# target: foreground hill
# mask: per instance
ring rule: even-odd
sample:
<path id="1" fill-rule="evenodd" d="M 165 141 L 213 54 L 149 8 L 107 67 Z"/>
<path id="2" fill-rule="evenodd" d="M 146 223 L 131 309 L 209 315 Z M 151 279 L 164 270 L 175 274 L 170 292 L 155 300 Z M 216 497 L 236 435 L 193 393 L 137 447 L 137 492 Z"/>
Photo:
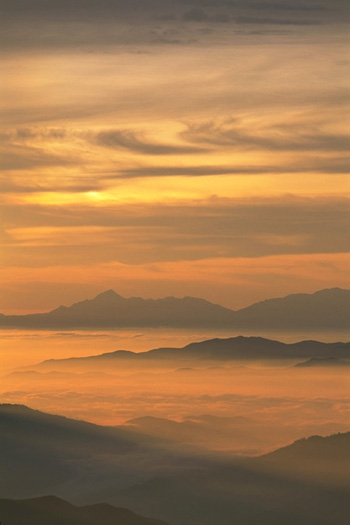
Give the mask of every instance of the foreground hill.
<path id="1" fill-rule="evenodd" d="M 0 478 L 0 494 L 4 497 L 28 497 L 52 490 L 68 481 L 77 471 L 78 461 L 103 455 L 137 454 L 139 447 L 126 435 L 111 428 L 107 428 L 58 416 L 47 414 L 30 409 L 24 406 L 3 404 L 0 408 L 0 461 L 2 474 Z"/>
<path id="2" fill-rule="evenodd" d="M 172 518 L 172 523 L 179 525 L 235 525 L 342 525 L 347 522 L 350 511 L 350 432 L 326 437 L 315 436 L 298 441 L 289 446 L 264 456 L 226 463 L 222 459 L 207 466 L 206 470 L 194 470 L 166 477 L 159 477 L 140 485 L 136 485 L 120 494 L 117 501 L 125 503 L 134 501 L 135 508 L 144 510 L 152 508 L 154 515 Z"/>
<path id="3" fill-rule="evenodd" d="M 29 498 L 48 492 L 70 500 L 73 493 L 77 499 L 81 495 L 90 502 L 88 494 L 96 494 L 95 501 L 102 500 L 97 494 L 103 495 L 112 487 L 116 490 L 122 489 L 137 481 L 144 481 L 155 475 L 160 470 L 175 469 L 191 463 L 191 459 L 186 455 L 162 448 L 156 439 L 141 437 L 126 428 L 101 426 L 60 416 L 48 414 L 20 405 L 0 404 L 0 463 L 1 467 L 0 486 L 0 493 L 3 498 Z"/>
<path id="4" fill-rule="evenodd" d="M 119 509 L 101 506 L 79 509 L 55 498 L 36 499 L 37 495 L 51 493 L 80 505 L 89 505 L 91 501 L 104 501 L 117 507 L 128 508 L 143 516 L 153 516 L 174 525 L 280 525 L 343 525 L 347 522 L 350 510 L 350 432 L 322 438 L 317 436 L 301 440 L 265 456 L 232 460 L 224 456 L 192 457 L 185 454 L 172 458 L 171 448 L 151 442 L 140 445 L 127 446 L 131 435 L 126 432 L 121 443 L 119 430 L 97 426 L 49 415 L 23 407 L 0 404 L 0 460 L 2 468 L 0 492 L 8 498 L 36 498 L 31 503 L 0 501 L 0 512 L 22 512 L 29 504 L 39 520 L 30 523 L 55 525 L 58 516 L 65 525 L 90 525 L 90 521 L 84 521 L 87 510 L 96 523 L 107 525 L 109 517 L 104 520 L 103 515 L 112 516 L 119 525 L 124 525 L 123 518 L 142 519 Z M 124 522 L 131 524 L 155 524 L 153 520 Z M 9 514 L 4 514 L 0 519 L 10 524 Z M 46 516 L 46 522 L 40 520 L 52 510 L 53 519 Z M 15 525 L 22 525 L 22 521 L 14 520 Z M 76 521 L 69 521 L 75 513 Z"/>
<path id="5" fill-rule="evenodd" d="M 206 361 L 210 362 L 240 360 L 266 360 L 326 358 L 330 357 L 348 359 L 350 364 L 350 343 L 326 343 L 315 341 L 304 341 L 290 344 L 258 337 L 238 337 L 223 339 L 218 338 L 190 344 L 180 348 L 160 348 L 139 353 L 121 350 L 88 357 L 59 359 L 51 359 L 40 363 L 38 367 L 48 369 L 89 367 L 93 366 L 95 370 L 101 367 L 122 361 L 131 364 L 138 364 L 144 366 L 148 362 L 161 363 L 173 362 L 174 365 L 189 364 Z"/>
<path id="6" fill-rule="evenodd" d="M 186 297 L 181 299 L 172 297 L 161 299 L 123 298 L 111 289 L 92 299 L 76 303 L 69 307 L 63 306 L 46 313 L 12 316 L 0 315 L 0 327 L 11 327 L 53 329 L 93 328 L 152 327 L 163 326 L 177 328 L 221 328 L 259 330 L 264 329 L 293 330 L 345 330 L 350 328 L 350 290 L 335 288 L 318 291 L 313 294 L 296 294 L 281 298 L 271 299 L 254 304 L 237 312 L 198 298 Z"/>
<path id="7" fill-rule="evenodd" d="M 282 463 L 287 464 L 289 469 L 292 464 L 301 464 L 306 462 L 315 462 L 316 467 L 325 460 L 330 463 L 334 462 L 343 463 L 350 466 L 350 432 L 345 433 L 340 433 L 325 437 L 315 435 L 305 439 L 299 439 L 292 444 L 279 449 L 260 457 L 260 460 L 264 461 L 268 464 Z M 348 476 L 350 476 L 350 471 L 346 468 Z"/>
<path id="8" fill-rule="evenodd" d="M 22 500 L 18 500 L 0 499 L 0 515 L 1 523 L 7 524 L 24 525 L 94 525 L 98 524 L 109 525 L 166 525 L 164 521 L 157 520 L 140 516 L 126 509 L 120 508 L 116 508 L 107 504 L 98 504 L 79 507 L 73 505 L 61 499 L 54 496 L 44 496 L 44 497 Z"/>

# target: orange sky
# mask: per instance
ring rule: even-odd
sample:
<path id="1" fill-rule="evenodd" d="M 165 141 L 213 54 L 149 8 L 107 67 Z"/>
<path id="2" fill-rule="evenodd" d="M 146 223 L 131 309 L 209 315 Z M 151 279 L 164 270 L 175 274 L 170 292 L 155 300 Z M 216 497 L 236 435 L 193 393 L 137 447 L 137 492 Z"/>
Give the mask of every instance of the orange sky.
<path id="1" fill-rule="evenodd" d="M 126 296 L 161 297 L 167 295 L 197 295 L 235 309 L 268 297 L 335 286 L 349 288 L 349 190 L 346 115 L 348 100 L 348 53 L 341 2 L 331 8 L 321 1 L 318 9 L 304 9 L 302 2 L 284 3 L 283 9 L 264 2 L 248 13 L 244 3 L 235 3 L 236 12 L 226 2 L 207 2 L 202 10 L 192 2 L 150 2 L 146 11 L 140 4 L 133 14 L 125 5 L 117 12 L 108 1 L 100 11 L 93 1 L 87 0 L 84 11 L 54 0 L 43 14 L 37 1 L 32 1 L 32 14 L 24 1 L 2 2 L 0 9 L 6 22 L 1 63 L 0 186 L 0 312 L 10 313 L 42 310 L 90 297 L 109 287 Z"/>

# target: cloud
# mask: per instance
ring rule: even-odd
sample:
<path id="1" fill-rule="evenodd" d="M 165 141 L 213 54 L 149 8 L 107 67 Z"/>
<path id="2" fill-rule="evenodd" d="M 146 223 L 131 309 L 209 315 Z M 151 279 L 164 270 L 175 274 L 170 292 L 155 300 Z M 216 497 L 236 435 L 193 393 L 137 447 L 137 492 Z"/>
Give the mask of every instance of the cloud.
<path id="1" fill-rule="evenodd" d="M 144 166 L 122 170 L 110 175 L 106 174 L 105 179 L 115 180 L 119 178 L 131 178 L 154 177 L 201 177 L 227 175 L 253 175 L 271 173 L 292 172 L 299 171 L 292 168 L 284 167 L 284 168 L 273 166 L 219 166 L 209 166 L 205 165 L 201 166 L 182 166 L 172 166 L 154 167 Z"/>
<path id="2" fill-rule="evenodd" d="M 217 39 L 222 37 L 220 27 L 224 23 L 235 19 L 239 24 L 276 25 L 311 25 L 341 23 L 347 18 L 344 2 L 340 0 L 307 2 L 300 0 L 293 3 L 289 1 L 272 2 L 266 1 L 246 1 L 240 0 L 233 2 L 225 0 L 210 1 L 152 0 L 136 0 L 129 2 L 106 0 L 52 0 L 48 1 L 38 0 L 0 0 L 0 16 L 4 23 L 3 42 L 8 45 L 7 50 L 32 47 L 45 47 L 46 49 L 54 47 L 73 47 L 86 46 L 90 47 L 111 45 L 150 44 L 153 39 L 151 34 L 156 22 L 164 28 L 171 28 L 178 24 L 179 20 L 185 21 L 187 27 L 182 27 L 181 39 L 173 39 L 173 43 L 185 43 L 193 39 L 193 26 L 204 23 L 215 29 Z"/>
<path id="3" fill-rule="evenodd" d="M 183 20 L 186 21 L 201 22 L 206 21 L 208 20 L 208 16 L 204 10 L 200 9 L 193 9 L 189 11 L 186 11 L 183 15 Z"/>
<path id="4" fill-rule="evenodd" d="M 52 183 L 47 180 L 38 181 L 36 177 L 26 182 L 22 180 L 13 180 L 9 179 L 8 174 L 4 176 L 0 176 L 0 195 L 26 194 L 25 195 L 31 194 L 60 192 L 67 193 L 82 193 L 94 191 L 100 188 L 100 184 L 95 182 L 89 178 L 83 177 L 78 181 L 69 177 L 65 177 L 64 181 Z"/>
<path id="5" fill-rule="evenodd" d="M 266 125 L 255 124 L 248 126 L 237 118 L 221 123 L 212 121 L 196 124 L 189 124 L 188 129 L 181 134 L 182 138 L 190 142 L 245 149 L 258 148 L 276 151 L 299 151 L 348 152 L 349 138 L 345 133 L 323 131 L 317 121 L 310 123 L 303 120 L 287 124 L 283 123 Z"/>
<path id="6" fill-rule="evenodd" d="M 205 7 L 207 9 L 211 9 L 215 8 L 229 12 L 246 11 L 252 13 L 256 12 L 273 13 L 288 11 L 304 13 L 311 12 L 338 11 L 345 8 L 343 0 L 334 0 L 331 5 L 327 0 L 241 0 L 175 0 L 177 4 L 185 6 L 195 8 Z"/>
<path id="7" fill-rule="evenodd" d="M 35 147 L 33 146 L 29 147 L 17 145 L 12 145 L 1 151 L 0 147 L 1 156 L 0 171 L 25 170 L 42 167 L 65 166 L 73 165 L 79 163 L 81 159 L 75 158 L 70 158 L 66 155 L 61 155 L 50 153 L 41 148 Z"/>
<path id="8" fill-rule="evenodd" d="M 323 174 L 340 175 L 348 173 L 349 160 L 346 154 L 348 142 L 345 134 L 329 132 L 322 122 L 302 119 L 298 122 L 270 124 L 268 120 L 258 120 L 253 124 L 237 118 L 233 119 L 191 122 L 183 132 L 175 131 L 166 143 L 158 140 L 159 133 L 128 129 L 63 127 L 19 127 L 2 133 L 0 150 L 2 154 L 0 189 L 1 194 L 34 194 L 49 193 L 84 194 L 103 191 L 111 191 L 128 180 L 139 179 L 138 184 L 144 180 L 172 178 L 226 177 L 280 176 L 284 174 L 313 174 L 317 177 Z M 159 157 L 174 156 L 163 165 L 156 162 L 150 163 L 149 156 Z M 222 163 L 221 157 L 226 160 L 234 160 L 238 152 L 243 152 L 236 164 Z M 257 153 L 255 164 L 251 164 L 251 150 Z M 125 151 L 126 155 L 120 156 L 119 151 Z M 186 160 L 186 156 L 197 156 L 192 158 Z M 106 156 L 104 149 L 111 152 Z M 297 153 L 290 157 L 289 152 Z M 275 155 L 267 156 L 270 151 Z M 216 162 L 211 162 L 215 155 Z"/>
<path id="9" fill-rule="evenodd" d="M 162 143 L 147 139 L 144 132 L 140 131 L 108 129 L 97 131 L 84 130 L 71 128 L 54 128 L 27 127 L 11 130 L 0 134 L 2 157 L 0 167 L 0 171 L 7 171 L 32 170 L 47 167 L 60 167 L 64 168 L 78 166 L 83 170 L 84 163 L 92 163 L 91 154 L 87 155 L 87 147 L 92 144 L 96 146 L 100 146 L 114 150 L 123 150 L 148 156 L 187 155 L 205 153 L 209 148 L 193 144 L 177 143 Z M 79 180 L 68 186 L 79 188 L 83 191 L 89 191 L 101 187 L 101 182 L 92 180 L 81 183 L 86 177 L 80 175 Z M 37 175 L 33 175 L 32 184 L 18 184 L 18 188 L 33 188 L 37 187 L 37 191 L 45 190 L 45 178 L 50 179 L 41 173 L 39 183 Z M 7 191 L 16 185 L 8 179 L 0 189 Z M 50 188 L 58 191 L 67 185 L 58 184 Z M 99 154 L 95 151 L 95 156 Z"/>
<path id="10" fill-rule="evenodd" d="M 219 260 L 227 257 L 226 276 L 233 260 L 256 258 L 256 266 L 243 275 L 241 283 L 230 274 L 237 286 L 245 286 L 244 296 L 252 288 L 269 292 L 264 277 L 255 278 L 261 255 L 317 253 L 331 253 L 347 250 L 347 200 L 289 201 L 283 194 L 339 194 L 346 189 L 345 174 L 348 168 L 347 139 L 344 135 L 344 117 L 348 94 L 345 86 L 347 57 L 343 42 L 341 22 L 346 19 L 339 2 L 304 0 L 257 1 L 201 0 L 197 1 L 163 0 L 0 0 L 0 13 L 3 29 L 0 45 L 7 54 L 3 62 L 1 154 L 5 171 L 0 174 L 2 241 L 1 259 L 6 269 L 20 264 L 19 280 L 26 266 L 55 268 L 97 264 L 88 279 L 92 282 L 99 278 L 98 263 L 114 265 L 109 277 L 117 276 L 124 271 L 118 260 L 128 265 L 128 284 L 135 287 L 142 264 L 154 265 L 142 282 L 147 291 L 178 280 L 186 261 L 197 261 L 180 285 L 183 291 L 194 282 L 199 295 L 201 288 L 197 276 L 200 261 L 211 259 L 211 293 L 221 280 Z M 264 194 L 280 195 L 280 207 L 277 200 L 193 202 L 214 193 L 222 196 Z M 278 286 L 293 286 L 285 268 L 272 271 L 268 283 L 279 294 Z M 322 280 L 322 268 L 297 280 L 300 288 Z M 289 25 L 267 25 L 271 21 L 298 21 L 294 35 L 279 36 Z M 333 268 L 327 272 L 327 279 L 344 279 L 345 272 Z M 253 26 L 234 23 L 239 18 L 257 22 Z M 260 39 L 254 30 L 271 36 Z M 179 209 L 169 204 L 183 202 Z M 160 284 L 151 279 L 157 273 Z M 65 280 L 65 271 L 61 269 L 60 278 Z M 222 285 L 220 294 L 229 295 Z"/>
<path id="11" fill-rule="evenodd" d="M 123 148 L 140 153 L 148 155 L 168 155 L 191 154 L 205 151 L 204 148 L 182 145 L 164 144 L 147 141 L 142 133 L 138 133 L 128 130 L 108 130 L 97 133 L 93 139 L 98 145 L 110 148 Z"/>
<path id="12" fill-rule="evenodd" d="M 336 388 L 327 386 L 326 373 L 322 376 L 319 371 L 318 382 L 313 375 L 308 378 L 308 387 L 300 373 L 293 370 L 279 369 L 277 378 L 276 369 L 266 370 L 229 369 L 226 373 L 211 371 L 205 376 L 201 373 L 189 372 L 190 384 L 182 382 L 178 373 L 160 373 L 152 369 L 150 374 L 139 374 L 134 379 L 121 379 L 118 373 L 128 371 L 119 368 L 115 377 L 109 366 L 106 374 L 40 374 L 32 375 L 24 374 L 2 378 L 2 398 L 4 402 L 28 404 L 47 412 L 61 413 L 75 418 L 92 420 L 101 424 L 112 425 L 145 415 L 184 421 L 187 425 L 173 423 L 172 428 L 176 440 L 175 426 L 187 426 L 186 434 L 182 435 L 181 441 L 187 440 L 195 429 L 194 439 L 203 445 L 206 440 L 216 443 L 228 432 L 224 448 L 264 448 L 276 445 L 276 441 L 287 442 L 302 436 L 321 432 L 325 433 L 345 431 L 350 400 L 346 394 L 345 377 L 341 378 Z M 79 335 L 86 354 L 95 352 L 101 341 L 95 335 L 90 342 Z M 323 398 L 314 398 L 314 392 L 321 381 L 326 384 Z M 148 421 L 153 425 L 151 431 L 157 433 L 167 421 Z M 33 347 L 22 337 L 20 344 L 33 355 Z M 35 354 L 47 345 L 47 341 L 36 345 Z M 56 339 L 57 356 L 63 351 L 62 344 L 58 346 Z M 138 420 L 140 426 L 147 424 L 147 420 Z M 302 390 L 303 394 L 295 397 L 295 391 Z M 197 434 L 202 426 L 203 434 Z"/>
<path id="13" fill-rule="evenodd" d="M 41 169 L 61 167 L 66 169 L 81 164 L 81 158 L 79 154 L 75 152 L 52 148 L 52 141 L 61 144 L 69 137 L 64 129 L 49 129 L 41 130 L 33 128 L 19 128 L 14 130 L 0 134 L 0 151 L 1 157 L 0 168 L 0 172 L 6 172 L 7 176 L 2 178 L 2 183 L 0 187 L 0 192 L 8 191 L 17 187 L 19 191 L 36 187 L 38 192 L 40 187 L 45 188 L 45 184 L 43 180 L 48 177 L 43 176 Z M 28 171 L 32 173 L 32 178 L 29 184 L 27 175 L 25 184 L 21 183 L 15 183 L 13 178 L 9 176 L 9 172 Z M 71 186 L 86 187 L 75 181 Z M 32 172 L 37 171 L 36 175 Z"/>
<path id="14" fill-rule="evenodd" d="M 284 18 L 283 19 L 279 18 L 263 18 L 248 16 L 240 16 L 235 19 L 236 24 L 252 24 L 257 25 L 255 24 L 270 25 L 293 25 L 306 26 L 323 24 L 323 21 L 307 20 Z"/>
<path id="15" fill-rule="evenodd" d="M 229 23 L 230 19 L 229 15 L 222 12 L 218 12 L 212 11 L 209 16 L 208 13 L 202 9 L 195 8 L 188 11 L 184 12 L 182 16 L 182 20 L 186 22 L 205 23 L 212 25 L 225 23 Z"/>
<path id="16" fill-rule="evenodd" d="M 295 1 L 287 0 L 281 0 L 277 1 L 269 0 L 248 0 L 247 5 L 252 9 L 266 11 L 317 11 L 327 9 L 327 2 L 324 0 L 293 0 Z"/>
<path id="17" fill-rule="evenodd" d="M 106 172 L 99 175 L 105 182 L 126 179 L 141 178 L 182 177 L 190 177 L 229 176 L 280 175 L 293 173 L 298 174 L 309 173 L 317 175 L 324 174 L 345 174 L 349 173 L 349 159 L 346 157 L 333 159 L 327 158 L 303 159 L 287 160 L 277 161 L 275 165 L 268 165 L 261 163 L 258 165 L 229 165 L 207 166 L 209 165 L 195 166 L 191 165 L 185 166 L 149 166 L 145 165 L 134 168 L 121 169 L 112 174 Z"/>
<path id="18" fill-rule="evenodd" d="M 348 199 L 302 199 L 285 197 L 278 199 L 256 199 L 249 201 L 230 199 L 222 199 L 190 205 L 121 205 L 117 207 L 67 206 L 63 209 L 59 206 L 18 206 L 12 210 L 8 206 L 3 209 L 3 224 L 7 235 L 3 260 L 6 266 L 17 260 L 21 252 L 21 264 L 32 266 L 45 259 L 47 265 L 62 264 L 77 264 L 83 257 L 91 262 L 118 261 L 127 264 L 138 264 L 166 261 L 197 260 L 212 258 L 249 257 L 253 258 L 283 254 L 345 253 L 350 250 L 347 234 L 350 222 L 350 208 Z M 19 212 L 22 220 L 18 223 L 17 216 Z"/>

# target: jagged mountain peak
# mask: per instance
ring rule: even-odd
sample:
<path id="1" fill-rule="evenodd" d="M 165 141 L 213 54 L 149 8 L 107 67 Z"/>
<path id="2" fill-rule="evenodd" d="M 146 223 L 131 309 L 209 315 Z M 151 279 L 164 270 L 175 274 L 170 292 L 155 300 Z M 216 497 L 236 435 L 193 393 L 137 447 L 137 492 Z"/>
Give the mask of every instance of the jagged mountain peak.
<path id="1" fill-rule="evenodd" d="M 120 295 L 113 290 L 114 289 L 109 289 L 99 294 L 93 298 L 87 301 L 90 302 L 108 302 L 123 301 L 126 299 Z"/>

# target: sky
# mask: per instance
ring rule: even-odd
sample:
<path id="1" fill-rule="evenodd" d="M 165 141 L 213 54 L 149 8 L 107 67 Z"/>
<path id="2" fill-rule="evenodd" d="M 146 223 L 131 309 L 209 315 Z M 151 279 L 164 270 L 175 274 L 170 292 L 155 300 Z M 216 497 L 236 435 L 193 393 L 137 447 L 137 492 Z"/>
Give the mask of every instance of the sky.
<path id="1" fill-rule="evenodd" d="M 0 313 L 40 312 L 91 297 L 109 288 L 126 297 L 198 296 L 237 310 L 262 299 L 338 286 L 350 289 L 348 136 L 349 76 L 348 30 L 349 14 L 345 0 L 133 0 L 0 0 L 1 33 L 0 142 Z"/>

